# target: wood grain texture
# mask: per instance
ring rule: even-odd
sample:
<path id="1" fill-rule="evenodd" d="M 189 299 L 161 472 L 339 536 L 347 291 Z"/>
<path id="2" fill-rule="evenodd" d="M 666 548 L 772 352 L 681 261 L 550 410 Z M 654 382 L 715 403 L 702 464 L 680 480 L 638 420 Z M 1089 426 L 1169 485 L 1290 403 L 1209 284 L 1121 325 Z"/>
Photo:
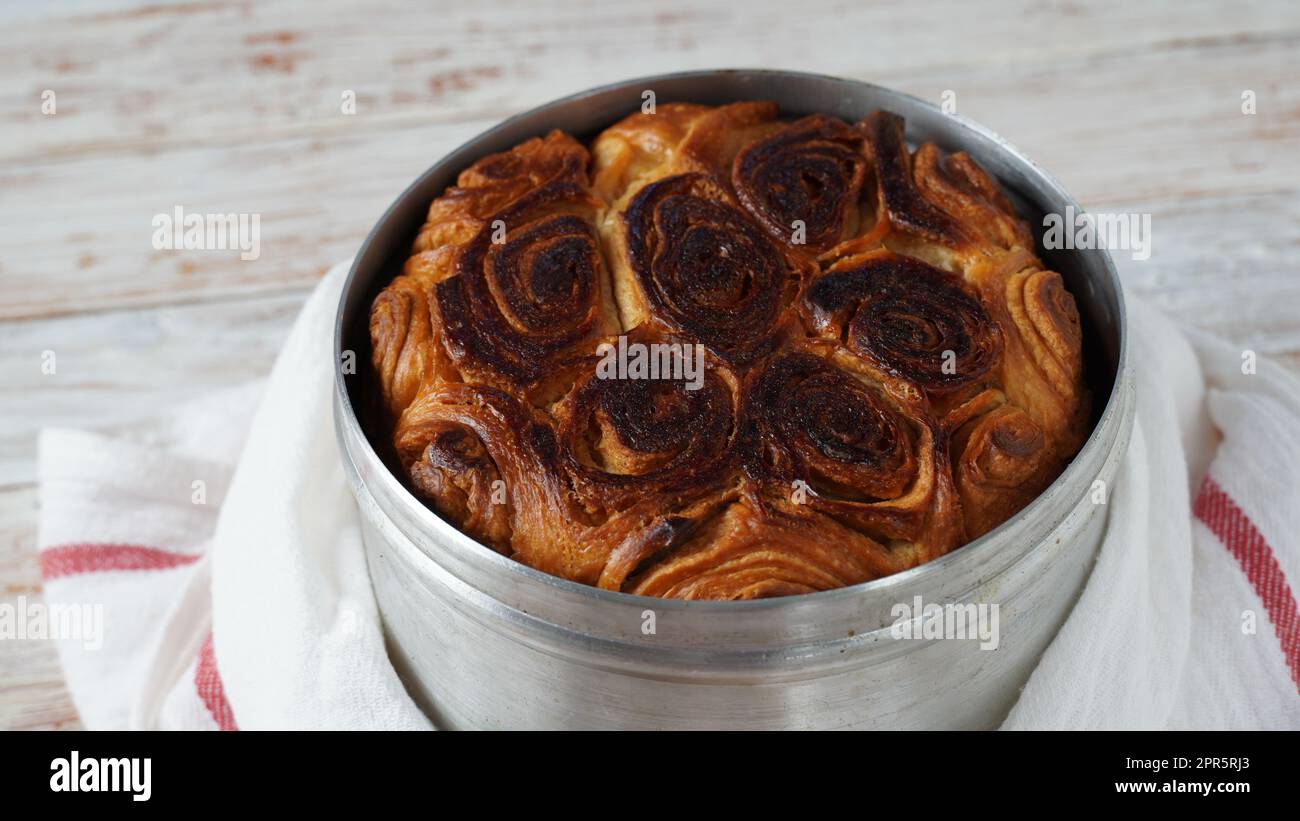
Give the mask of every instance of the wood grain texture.
<path id="1" fill-rule="evenodd" d="M 43 427 L 91 427 L 106 432 L 131 432 L 151 427 L 169 415 L 177 405 L 218 388 L 265 376 L 304 298 L 301 292 L 276 296 L 86 314 L 4 323 L 6 344 L 0 352 L 0 367 L 6 375 L 5 398 L 0 414 L 0 487 L 24 486 L 35 481 L 36 433 Z M 43 352 L 53 352 L 56 372 L 47 375 L 41 368 Z"/>
<path id="2" fill-rule="evenodd" d="M 1300 363 L 1300 187 L 1276 192 L 1211 198 L 1174 198 L 1128 204 L 1123 209 L 1152 214 L 1152 252 L 1150 260 L 1138 261 L 1121 252 L 1112 255 L 1127 287 L 1158 304 L 1169 315 L 1257 351 L 1294 364 Z"/>
<path id="3" fill-rule="evenodd" d="M 157 2 L 75 0 L 56 4 L 5 4 L 0 10 L 0 370 L 0 589 L 5 596 L 40 595 L 35 550 L 35 431 L 47 424 L 143 433 L 178 402 L 266 372 L 306 292 L 330 264 L 353 253 L 373 222 L 410 180 L 451 148 L 510 114 L 599 83 L 661 72 L 726 65 L 789 68 L 870 80 L 937 101 L 945 91 L 956 92 L 957 111 L 1002 133 L 1061 181 L 1091 210 L 1150 213 L 1154 230 L 1151 260 L 1116 259 L 1126 284 L 1175 316 L 1300 368 L 1300 5 L 1293 2 L 1056 2 L 943 0 L 925 4 L 764 0 L 662 0 L 653 4 L 588 0 L 549 5 L 530 2 L 392 4 L 367 2 Z M 0 643 L 0 728 L 71 726 L 76 718 L 48 644 Z M 150 244 L 152 218 L 179 205 L 189 212 L 256 213 L 261 217 L 261 257 L 240 262 L 236 251 L 158 252 Z M 1257 114 L 1241 114 L 1241 93 L 1257 94 Z M 55 91 L 57 114 L 41 114 L 41 94 Z M 56 375 L 41 374 L 41 354 L 57 355 Z M 356 92 L 356 115 L 341 112 L 342 93 Z"/>
<path id="4" fill-rule="evenodd" d="M 79 726 L 75 708 L 65 686 L 55 644 L 47 641 L 14 639 L 0 642 L 0 729 L 72 729 Z M 41 577 L 38 558 L 36 529 L 37 495 L 35 487 L 28 487 L 0 491 L 0 603 L 18 607 L 26 602 L 39 601 L 41 596 Z"/>
<path id="5" fill-rule="evenodd" d="M 5 145 L 5 158 L 45 158 L 182 145 L 240 144 L 266 139 L 474 120 L 491 121 L 524 107 L 610 79 L 727 64 L 821 71 L 844 76 L 881 78 L 897 86 L 909 76 L 995 71 L 1004 82 L 1010 67 L 1113 59 L 1175 51 L 1203 53 L 1226 44 L 1249 44 L 1295 32 L 1300 14 L 1293 4 L 1192 0 L 1171 6 L 1112 0 L 1090 3 L 1011 0 L 993 5 L 954 0 L 937 0 L 920 9 L 901 4 L 810 0 L 798 3 L 600 0 L 542 3 L 531 0 L 485 3 L 436 2 L 405 8 L 382 3 L 312 2 L 309 13 L 297 2 L 203 2 L 46 10 L 47 18 L 25 13 L 7 29 L 0 76 L 16 78 L 0 102 L 0 123 L 34 125 L 41 118 L 36 104 L 43 88 L 59 89 L 64 113 L 41 124 L 40 134 Z M 358 118 L 340 117 L 340 94 L 348 88 L 359 93 Z"/>

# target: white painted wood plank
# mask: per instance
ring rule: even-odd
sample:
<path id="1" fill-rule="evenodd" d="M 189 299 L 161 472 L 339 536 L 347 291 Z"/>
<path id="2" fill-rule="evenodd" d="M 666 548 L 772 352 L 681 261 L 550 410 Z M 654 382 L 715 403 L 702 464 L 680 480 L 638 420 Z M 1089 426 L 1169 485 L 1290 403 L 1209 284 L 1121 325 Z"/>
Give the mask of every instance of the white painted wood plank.
<path id="1" fill-rule="evenodd" d="M 1152 214 L 1152 253 L 1149 260 L 1136 260 L 1123 251 L 1112 254 L 1125 284 L 1139 294 L 1151 299 L 1169 315 L 1182 323 L 1209 331 L 1258 352 L 1288 360 L 1300 359 L 1300 191 L 1293 189 L 1282 193 L 1231 197 L 1201 198 L 1151 203 L 1098 203 L 1098 209 Z"/>
<path id="2" fill-rule="evenodd" d="M 1166 52 L 1141 51 L 1100 60 L 1091 58 L 959 73 L 939 72 L 932 78 L 912 78 L 904 88 L 936 102 L 945 89 L 956 92 L 958 112 L 999 132 L 1060 181 L 1086 206 L 1271 192 L 1300 188 L 1300 117 L 1300 38 L 1294 32 L 1274 38 L 1245 39 L 1215 46 L 1179 48 Z M 1247 89 L 1256 93 L 1257 114 L 1242 114 L 1242 93 Z"/>
<path id="3" fill-rule="evenodd" d="M 169 417 L 178 405 L 221 387 L 240 383 L 266 375 L 306 293 L 133 311 L 90 314 L 39 321 L 4 323 L 5 345 L 0 351 L 0 371 L 5 377 L 0 402 L 0 487 L 24 484 L 35 480 L 36 431 L 45 426 L 70 426 L 112 433 L 148 428 Z M 42 372 L 42 354 L 47 350 L 55 353 L 56 372 L 50 376 Z"/>
<path id="4" fill-rule="evenodd" d="M 7 250 L 0 263 L 0 319 L 38 317 L 307 288 L 332 263 L 351 256 L 380 214 L 411 181 L 441 155 L 481 129 L 460 124 L 357 137 L 341 136 L 322 141 L 297 139 L 235 147 L 187 148 L 151 155 L 94 156 L 47 165 L 0 168 L 0 244 Z M 187 213 L 257 214 L 260 226 L 260 257 L 241 261 L 239 251 L 154 250 L 153 217 L 172 214 L 178 205 Z"/>
<path id="5" fill-rule="evenodd" d="M 308 13 L 296 2 L 217 2 L 165 4 L 123 9 L 116 3 L 100 13 L 48 4 L 45 20 L 26 15 L 3 29 L 0 76 L 14 79 L 0 91 L 0 125 L 32 126 L 0 144 L 4 157 L 33 159 L 135 147 L 220 142 L 237 145 L 250 139 L 386 128 L 392 122 L 420 123 L 489 119 L 597 83 L 628 76 L 725 64 L 806 69 L 841 75 L 896 80 L 923 69 L 995 68 L 1010 88 L 1018 66 L 1230 43 L 1300 29 L 1300 7 L 1285 1 L 1242 4 L 1192 0 L 1172 6 L 1115 0 L 1091 3 L 1012 0 L 996 4 L 943 0 L 919 5 L 888 3 L 656 0 L 465 3 L 444 0 L 403 6 L 386 3 L 312 2 Z M 40 91 L 48 88 L 57 92 L 62 114 L 49 118 L 39 114 Z M 338 105 L 344 88 L 359 92 L 359 117 L 341 117 Z"/>

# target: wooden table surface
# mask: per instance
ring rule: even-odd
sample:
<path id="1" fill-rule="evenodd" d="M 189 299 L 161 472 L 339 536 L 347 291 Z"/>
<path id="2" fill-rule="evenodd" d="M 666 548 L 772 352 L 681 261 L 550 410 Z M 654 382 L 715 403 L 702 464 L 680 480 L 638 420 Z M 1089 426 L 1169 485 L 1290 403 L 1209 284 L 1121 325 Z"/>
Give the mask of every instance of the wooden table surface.
<path id="1" fill-rule="evenodd" d="M 384 207 L 418 174 L 451 148 L 508 115 L 591 85 L 657 72 L 728 66 L 789 68 L 869 80 L 936 101 L 954 91 L 958 111 L 1000 132 L 1060 179 L 1089 210 L 1151 213 L 1154 252 L 1146 262 L 1116 255 L 1125 282 L 1178 318 L 1300 367 L 1300 9 L 1295 1 L 1241 2 L 882 2 L 658 0 L 652 3 L 569 0 L 546 12 L 538 3 L 188 2 L 9 3 L 0 12 L 0 340 L 0 603 L 41 595 L 36 543 L 35 433 L 45 425 L 142 432 L 183 399 L 264 374 L 306 294 L 330 264 L 351 255 Z M 0 640 L 0 728 L 76 727 L 79 723 L 50 643 Z M 154 250 L 151 219 L 179 205 L 190 213 L 257 213 L 261 220 L 261 258 L 240 262 L 236 252 Z M 57 353 L 56 375 L 41 373 L 45 350 Z M 341 112 L 345 92 L 355 93 L 355 115 Z M 1254 92 L 1255 114 L 1241 110 L 1246 91 Z M 54 114 L 41 109 L 53 91 Z"/>

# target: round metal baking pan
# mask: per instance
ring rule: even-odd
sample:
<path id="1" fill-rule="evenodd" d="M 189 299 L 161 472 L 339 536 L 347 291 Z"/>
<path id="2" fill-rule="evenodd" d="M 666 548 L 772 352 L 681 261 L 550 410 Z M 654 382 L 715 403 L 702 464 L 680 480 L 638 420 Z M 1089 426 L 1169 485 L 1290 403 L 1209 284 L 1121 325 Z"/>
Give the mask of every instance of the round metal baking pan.
<path id="1" fill-rule="evenodd" d="M 513 117 L 448 154 L 413 183 L 382 216 L 355 258 L 338 309 L 334 356 L 353 351 L 362 367 L 336 378 L 335 418 L 342 459 L 361 512 L 368 563 L 392 660 L 412 696 L 436 723 L 446 728 L 988 728 L 1000 723 L 1087 579 L 1103 531 L 1108 506 L 1094 502 L 1096 480 L 1109 490 L 1127 446 L 1134 409 L 1123 297 L 1114 266 L 1106 251 L 1038 251 L 1045 264 L 1061 273 L 1078 304 L 1084 325 L 1086 369 L 1095 404 L 1093 433 L 1071 464 L 1042 495 L 998 529 L 938 560 L 883 579 L 821 593 L 743 602 L 662 600 L 606 591 L 540 573 L 479 545 L 425 507 L 392 472 L 369 371 L 368 311 L 375 294 L 400 270 L 429 205 L 471 162 L 556 128 L 584 139 L 641 107 L 645 90 L 658 100 L 718 104 L 751 99 L 775 99 L 786 118 L 820 111 L 853 121 L 881 107 L 906 117 L 906 139 L 966 151 L 1003 184 L 1032 226 L 1076 203 L 1057 182 L 995 133 L 921 100 L 867 83 L 785 71 L 715 70 L 639 78 L 576 94 Z M 918 597 L 926 604 L 998 604 L 998 649 L 982 649 L 975 639 L 892 639 L 893 607 Z"/>

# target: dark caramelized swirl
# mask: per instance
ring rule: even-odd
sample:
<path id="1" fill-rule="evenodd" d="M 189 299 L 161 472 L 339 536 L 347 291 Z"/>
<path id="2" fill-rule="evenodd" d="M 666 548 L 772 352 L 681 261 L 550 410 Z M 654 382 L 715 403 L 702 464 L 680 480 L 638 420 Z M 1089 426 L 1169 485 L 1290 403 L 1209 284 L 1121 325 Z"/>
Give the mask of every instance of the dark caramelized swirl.
<path id="1" fill-rule="evenodd" d="M 952 491 L 936 448 L 935 431 L 923 408 L 913 399 L 872 378 L 852 356 L 833 346 L 812 343 L 799 350 L 780 353 L 747 379 L 740 450 L 745 472 L 771 499 L 796 501 L 880 540 L 907 539 L 939 552 L 954 547 L 957 534 L 951 522 Z"/>
<path id="2" fill-rule="evenodd" d="M 736 424 L 735 389 L 726 375 L 716 369 L 708 371 L 699 390 L 691 390 L 688 381 L 672 379 L 603 379 L 594 374 L 577 386 L 555 411 L 560 421 L 565 460 L 579 498 L 592 509 L 617 510 L 648 494 L 671 496 L 688 491 L 700 491 L 717 482 L 731 453 Z"/>
<path id="3" fill-rule="evenodd" d="M 658 180 L 642 188 L 623 213 L 628 260 L 654 320 L 678 337 L 698 340 L 723 359 L 734 364 L 746 364 L 771 349 L 774 325 L 786 302 L 794 281 L 786 259 L 756 224 L 736 206 L 718 183 L 703 174 L 689 173 Z"/>
<path id="4" fill-rule="evenodd" d="M 916 186 L 912 176 L 912 163 L 904 137 L 904 119 L 888 111 L 876 111 L 859 124 L 870 144 L 880 201 L 893 226 L 927 240 L 949 246 L 958 246 L 969 240 L 969 232 L 956 220 L 927 200 Z"/>
<path id="5" fill-rule="evenodd" d="M 531 221 L 528 211 L 537 204 L 529 201 L 524 207 L 503 212 L 500 218 L 506 227 L 503 243 L 493 243 L 493 225 L 486 225 L 462 251 L 454 276 L 435 286 L 436 309 L 444 331 L 446 347 L 456 365 L 465 371 L 490 374 L 520 385 L 533 385 L 589 348 L 578 344 L 593 339 L 600 327 L 602 261 L 595 229 L 580 217 L 572 214 L 548 214 Z"/>
<path id="6" fill-rule="evenodd" d="M 978 236 L 991 247 L 1032 249 L 1034 244 L 1027 224 L 1018 218 L 1008 197 L 992 179 L 965 153 L 946 154 L 932 144 L 926 144 L 916 151 L 913 161 L 913 175 L 918 189 L 931 202 L 967 228 L 967 233 Z"/>
<path id="7" fill-rule="evenodd" d="M 573 371 L 601 337 L 618 328 L 597 227 L 602 202 L 589 190 L 587 149 L 571 138 L 557 131 L 481 161 L 459 175 L 458 184 L 432 203 L 402 274 L 376 298 L 371 314 L 372 357 L 390 413 L 399 416 L 423 389 L 459 383 L 489 384 L 542 404 L 567 387 Z"/>
<path id="8" fill-rule="evenodd" d="M 1052 481 L 1084 440 L 1088 416 L 1079 315 L 1063 280 L 1034 257 L 1032 235 L 999 185 L 968 156 L 924 144 L 911 154 L 898 116 L 880 111 L 854 125 L 820 114 L 784 123 L 772 102 L 744 101 L 718 107 L 668 102 L 603 130 L 588 148 L 558 131 L 478 161 L 433 203 L 403 269 L 372 303 L 372 360 L 398 461 L 413 492 L 467 535 L 532 568 L 609 590 L 686 599 L 741 599 L 809 593 L 877 579 L 933 559 L 1006 521 Z"/>
<path id="9" fill-rule="evenodd" d="M 773 358 L 760 373 L 753 376 L 745 404 L 745 467 L 753 476 L 778 478 L 788 483 L 798 479 L 808 482 L 813 491 L 849 498 L 873 500 L 897 498 L 913 483 L 917 470 L 912 426 L 873 389 L 818 357 L 807 353 L 782 353 Z"/>
<path id="10" fill-rule="evenodd" d="M 805 246 L 815 252 L 824 251 L 844 239 L 856 228 L 857 208 L 866 168 L 862 136 L 839 120 L 821 115 L 812 115 L 795 122 L 772 136 L 752 144 L 737 156 L 732 174 L 733 185 L 741 202 L 755 214 L 772 235 L 790 244 L 796 221 L 802 221 L 805 229 Z"/>
<path id="11" fill-rule="evenodd" d="M 1002 348 L 1002 333 L 978 300 L 952 275 L 914 259 L 882 251 L 828 273 L 810 286 L 805 300 L 818 326 L 841 328 L 849 348 L 930 392 L 940 393 L 955 390 L 983 378 L 996 362 Z"/>

